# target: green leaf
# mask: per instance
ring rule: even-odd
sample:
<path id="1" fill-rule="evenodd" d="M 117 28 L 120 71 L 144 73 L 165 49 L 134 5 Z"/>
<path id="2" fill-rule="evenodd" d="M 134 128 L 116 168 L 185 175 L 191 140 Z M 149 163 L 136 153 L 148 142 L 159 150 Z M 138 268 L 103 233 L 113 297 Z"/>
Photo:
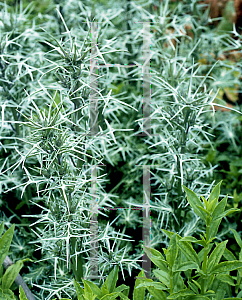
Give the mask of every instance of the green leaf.
<path id="1" fill-rule="evenodd" d="M 119 296 L 120 296 L 121 293 L 113 293 L 105 295 L 99 300 L 111 300 L 115 299 Z"/>
<path id="2" fill-rule="evenodd" d="M 96 296 L 100 299 L 103 295 L 100 289 L 97 285 L 90 281 L 86 280 L 85 281 L 89 286 L 91 289 L 93 293 L 93 294 L 98 295 Z"/>
<path id="3" fill-rule="evenodd" d="M 232 208 L 230 209 L 229 209 L 222 213 L 219 217 L 215 218 L 214 219 L 215 222 L 217 220 L 223 218 L 235 212 L 239 212 L 240 210 L 241 209 Z"/>
<path id="4" fill-rule="evenodd" d="M 133 292 L 133 300 L 144 300 L 145 296 L 145 287 L 136 288 L 138 287 L 138 286 L 141 282 L 141 280 L 137 278 L 135 282 L 135 284 Z M 144 272 L 143 271 L 142 269 L 138 275 L 138 277 L 142 277 Z"/>
<path id="5" fill-rule="evenodd" d="M 102 295 L 108 295 L 109 293 L 109 291 L 107 286 L 107 282 L 106 280 L 101 288 Z"/>
<path id="6" fill-rule="evenodd" d="M 209 235 L 209 239 L 214 238 L 215 238 L 218 231 L 219 226 L 222 220 L 223 219 L 219 219 L 216 221 L 212 221 L 210 226 Z"/>
<path id="7" fill-rule="evenodd" d="M 0 236 L 1 236 L 4 230 L 4 222 L 3 220 L 0 226 Z"/>
<path id="8" fill-rule="evenodd" d="M 199 266 L 200 262 L 199 264 L 199 258 L 196 252 L 193 248 L 191 244 L 188 242 L 183 241 L 179 241 L 179 247 L 188 260 L 191 261 L 191 260 Z"/>
<path id="9" fill-rule="evenodd" d="M 216 221 L 216 219 L 220 218 L 223 213 L 227 203 L 227 199 L 228 195 L 225 195 L 227 196 L 223 198 L 218 204 L 215 208 L 212 214 L 211 215 L 211 221 Z"/>
<path id="10" fill-rule="evenodd" d="M 21 285 L 19 287 L 19 296 L 20 300 L 28 300 Z"/>
<path id="11" fill-rule="evenodd" d="M 159 286 L 161 284 L 154 282 L 153 281 L 154 286 L 150 285 L 146 287 L 151 295 L 152 296 L 153 296 L 155 300 L 166 300 L 167 298 L 166 299 L 166 295 L 162 290 L 162 286 L 160 289 Z"/>
<path id="12" fill-rule="evenodd" d="M 117 266 L 114 267 L 114 268 L 107 277 L 105 281 L 107 284 L 107 286 L 109 293 L 112 293 L 114 290 L 115 289 L 118 278 L 119 267 Z"/>
<path id="13" fill-rule="evenodd" d="M 236 241 L 242 250 L 242 241 L 238 233 L 233 229 L 230 230 L 233 232 L 233 233 Z"/>
<path id="14" fill-rule="evenodd" d="M 12 240 L 14 232 L 15 224 L 13 224 L 4 234 L 1 238 L 0 241 L 0 265 L 2 265 L 8 253 Z"/>
<path id="15" fill-rule="evenodd" d="M 196 194 L 192 191 L 183 185 L 182 185 L 187 195 L 187 200 L 193 209 L 196 214 L 203 220 L 206 222 L 206 214 L 197 206 L 202 206 L 202 202 Z"/>
<path id="16" fill-rule="evenodd" d="M 188 262 L 184 262 L 180 264 L 177 268 L 176 270 L 175 268 L 173 272 L 178 272 L 185 271 L 193 269 L 199 269 L 199 267 L 195 262 L 187 261 Z"/>
<path id="17" fill-rule="evenodd" d="M 166 289 L 163 284 L 162 284 L 158 282 L 150 281 L 152 282 L 147 281 L 143 281 L 143 282 L 138 285 L 140 286 L 137 286 L 137 288 L 142 287 L 153 287 L 158 290 L 162 290 Z"/>
<path id="18" fill-rule="evenodd" d="M 164 229 L 160 229 L 171 239 L 172 237 L 175 233 Z M 179 236 L 179 235 L 178 234 L 178 236 Z"/>
<path id="19" fill-rule="evenodd" d="M 219 198 L 220 192 L 220 188 L 222 181 L 222 179 L 213 189 L 209 197 L 208 202 L 208 209 L 211 214 L 214 210 L 217 204 Z"/>
<path id="20" fill-rule="evenodd" d="M 123 284 L 121 285 L 116 288 L 115 288 L 114 292 L 120 292 L 121 294 L 121 292 L 126 296 L 128 296 L 130 287 L 125 285 L 126 284 Z"/>
<path id="21" fill-rule="evenodd" d="M 182 238 L 181 237 L 180 241 L 185 241 L 190 242 L 197 243 L 200 241 L 198 240 L 194 237 L 190 236 L 187 236 Z"/>
<path id="22" fill-rule="evenodd" d="M 236 258 L 232 252 L 226 248 L 223 254 L 223 255 L 225 258 L 225 259 L 229 261 L 236 260 Z"/>
<path id="23" fill-rule="evenodd" d="M 218 264 L 221 258 L 222 257 L 226 247 L 226 245 L 228 241 L 227 240 L 223 242 L 222 242 L 216 246 L 214 250 L 212 252 L 208 259 L 207 265 L 208 271 L 209 274 L 210 272 L 213 268 L 215 266 Z"/>
<path id="24" fill-rule="evenodd" d="M 75 279 L 73 279 L 74 286 L 76 290 L 77 294 L 78 300 L 82 300 L 85 299 L 81 296 L 84 295 L 84 291 L 83 289 L 78 282 L 75 281 Z M 83 278 L 82 280 L 84 280 Z"/>
<path id="25" fill-rule="evenodd" d="M 200 206 L 196 206 L 207 215 L 209 216 L 210 214 L 210 212 L 203 207 L 199 205 Z"/>
<path id="26" fill-rule="evenodd" d="M 84 285 L 84 295 L 86 298 L 87 299 L 93 300 L 95 299 L 97 295 L 94 295 L 90 287 L 87 282 L 83 279 L 82 278 Z"/>
<path id="27" fill-rule="evenodd" d="M 199 294 L 199 291 L 197 285 L 193 283 L 190 281 L 188 281 L 188 284 L 195 293 L 195 294 Z"/>
<path id="28" fill-rule="evenodd" d="M 191 296 L 195 295 L 195 293 L 189 289 L 185 289 L 178 292 L 174 293 L 172 293 L 169 297 L 168 295 L 167 299 L 176 299 L 180 297 Z"/>
<path id="29" fill-rule="evenodd" d="M 242 268 L 242 262 L 238 261 L 228 261 L 220 263 L 214 267 L 211 271 L 211 274 L 221 273 L 224 272 L 236 270 Z"/>
<path id="30" fill-rule="evenodd" d="M 169 288 L 170 286 L 170 276 L 169 271 L 165 272 L 162 270 L 153 270 L 154 275 L 166 286 Z"/>
<path id="31" fill-rule="evenodd" d="M 226 283 L 230 285 L 230 286 L 234 286 L 237 284 L 234 284 L 234 280 L 233 280 L 232 276 L 231 276 L 228 274 L 219 274 L 215 277 L 221 281 Z"/>
<path id="32" fill-rule="evenodd" d="M 164 258 L 164 256 L 158 251 L 154 249 L 150 248 L 144 246 L 144 250 L 147 254 L 151 261 L 158 267 L 162 270 L 168 270 L 167 262 Z"/>
<path id="33" fill-rule="evenodd" d="M 166 258 L 168 263 L 171 269 L 174 264 L 177 257 L 178 251 L 176 236 L 176 234 L 174 234 L 170 240 L 169 246 L 166 252 Z"/>
<path id="34" fill-rule="evenodd" d="M 8 267 L 5 273 L 2 278 L 2 286 L 0 286 L 4 289 L 10 289 L 13 283 L 20 271 L 23 266 L 23 262 L 31 260 L 27 258 L 27 259 L 20 260 L 18 261 L 14 264 Z"/>
<path id="35" fill-rule="evenodd" d="M 3 300 L 16 300 L 14 293 L 9 289 L 5 290 L 6 289 L 1 289 L 0 287 L 0 299 Z"/>

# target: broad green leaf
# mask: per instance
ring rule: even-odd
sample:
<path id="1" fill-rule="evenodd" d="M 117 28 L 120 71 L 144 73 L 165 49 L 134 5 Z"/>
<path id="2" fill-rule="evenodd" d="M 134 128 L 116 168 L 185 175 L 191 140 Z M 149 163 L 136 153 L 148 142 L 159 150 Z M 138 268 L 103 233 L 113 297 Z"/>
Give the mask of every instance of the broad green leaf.
<path id="1" fill-rule="evenodd" d="M 78 282 L 75 281 L 75 279 L 73 279 L 74 286 L 76 290 L 77 294 L 78 300 L 83 300 L 84 291 L 83 289 Z M 84 280 L 83 278 L 82 280 Z"/>
<path id="2" fill-rule="evenodd" d="M 222 242 L 215 247 L 215 248 L 210 255 L 208 259 L 207 265 L 208 271 L 209 274 L 210 272 L 213 268 L 215 266 L 218 264 L 221 258 L 222 257 L 226 247 L 226 245 L 228 241 L 227 240 L 223 242 Z"/>
<path id="3" fill-rule="evenodd" d="M 21 285 L 19 287 L 19 296 L 20 300 L 28 300 Z"/>
<path id="4" fill-rule="evenodd" d="M 142 287 L 153 287 L 158 290 L 164 290 L 166 289 L 163 284 L 162 284 L 158 282 L 150 281 L 152 282 L 144 281 L 138 285 L 137 288 Z"/>
<path id="5" fill-rule="evenodd" d="M 189 289 L 185 289 L 178 292 L 174 293 L 172 293 L 169 297 L 168 295 L 167 299 L 176 299 L 180 297 L 192 296 L 196 294 L 195 293 Z"/>
<path id="6" fill-rule="evenodd" d="M 3 220 L 0 226 L 0 238 L 4 230 L 4 222 Z"/>
<path id="7" fill-rule="evenodd" d="M 233 233 L 236 241 L 242 250 L 242 241 L 238 233 L 233 229 L 230 230 L 233 232 Z"/>
<path id="8" fill-rule="evenodd" d="M 228 274 L 219 274 L 215 277 L 218 279 L 223 282 L 227 283 L 231 286 L 235 286 L 237 284 L 234 284 L 234 279 Z"/>
<path id="9" fill-rule="evenodd" d="M 196 214 L 203 220 L 206 222 L 206 214 L 197 206 L 203 206 L 203 204 L 202 202 L 196 194 L 192 191 L 183 185 L 182 185 L 187 195 L 187 200 L 193 209 Z"/>
<path id="10" fill-rule="evenodd" d="M 97 285 L 90 281 L 86 280 L 85 281 L 89 286 L 91 289 L 93 293 L 93 294 L 97 295 L 98 298 L 101 298 L 103 295 L 100 289 Z"/>
<path id="11" fill-rule="evenodd" d="M 214 267 L 211 271 L 211 274 L 221 273 L 224 272 L 236 270 L 242 268 L 242 262 L 238 261 L 228 261 L 220 263 Z"/>
<path id="12" fill-rule="evenodd" d="M 120 298 L 121 299 L 126 300 L 130 300 L 127 295 L 126 296 L 124 292 L 120 292 L 118 293 Z M 129 290 L 129 287 L 128 288 Z"/>
<path id="13" fill-rule="evenodd" d="M 92 300 L 92 299 L 94 300 L 96 295 L 95 296 L 87 282 L 84 280 L 83 279 L 84 287 L 84 296 L 89 300 L 89 299 Z"/>
<path id="14" fill-rule="evenodd" d="M 226 248 L 223 254 L 223 256 L 224 256 L 226 260 L 231 261 L 236 260 L 236 258 L 232 252 Z"/>
<path id="15" fill-rule="evenodd" d="M 228 195 L 225 196 L 227 197 L 225 197 L 218 203 L 213 212 L 211 215 L 211 219 L 212 221 L 216 221 L 216 219 L 220 218 L 223 213 L 227 203 L 227 199 Z"/>
<path id="16" fill-rule="evenodd" d="M 27 258 L 27 259 L 20 260 L 18 261 L 14 264 L 8 267 L 2 278 L 2 286 L 0 286 L 4 289 L 10 289 L 13 283 L 20 271 L 23 266 L 23 262 L 28 261 L 32 261 L 32 260 Z"/>
<path id="17" fill-rule="evenodd" d="M 170 286 L 170 276 L 169 271 L 167 272 L 165 272 L 161 270 L 153 270 L 154 275 L 166 286 L 169 288 Z"/>
<path id="18" fill-rule="evenodd" d="M 0 265 L 2 265 L 8 253 L 12 240 L 14 232 L 15 224 L 13 224 L 4 234 L 1 238 L 0 241 Z"/>
<path id="19" fill-rule="evenodd" d="M 222 219 L 217 219 L 219 220 L 213 221 L 211 223 L 209 233 L 209 239 L 214 238 L 216 237 L 220 223 L 221 223 Z"/>
<path id="20" fill-rule="evenodd" d="M 187 236 L 182 238 L 181 237 L 180 241 L 185 241 L 190 242 L 197 243 L 200 241 L 198 240 L 194 237 L 190 236 Z"/>
<path id="21" fill-rule="evenodd" d="M 199 267 L 195 262 L 187 261 L 188 262 L 184 262 L 180 264 L 180 265 L 173 269 L 175 270 L 172 272 L 178 272 L 185 271 L 193 269 L 198 269 Z"/>
<path id="22" fill-rule="evenodd" d="M 235 212 L 239 212 L 240 210 L 241 209 L 232 208 L 230 209 L 229 209 L 224 212 L 218 217 L 214 218 L 214 222 L 215 221 L 219 219 L 223 218 Z"/>
<path id="23" fill-rule="evenodd" d="M 151 295 L 152 296 L 153 296 L 155 300 L 166 300 L 167 298 L 166 299 L 166 294 L 160 289 L 155 288 L 157 287 L 148 286 L 147 288 L 148 290 Z"/>
<path id="24" fill-rule="evenodd" d="M 126 284 L 123 284 L 115 288 L 114 292 L 122 292 L 122 294 L 125 294 L 123 295 L 128 296 L 130 287 L 125 285 Z"/>
<path id="25" fill-rule="evenodd" d="M 0 287 L 0 299 L 3 300 L 16 300 L 14 293 L 9 289 L 5 290 L 6 289 L 1 289 Z"/>
<path id="26" fill-rule="evenodd" d="M 177 257 L 178 251 L 176 236 L 176 234 L 174 234 L 170 240 L 169 246 L 166 252 L 166 258 L 168 263 L 171 269 L 174 264 Z"/>
<path id="27" fill-rule="evenodd" d="M 167 269 L 168 271 L 167 261 L 165 260 L 163 255 L 158 251 L 154 249 L 150 248 L 144 246 L 144 250 L 147 254 L 148 256 L 154 264 L 162 270 L 166 271 Z M 152 256 L 149 256 L 150 255 Z"/>
<path id="28" fill-rule="evenodd" d="M 203 248 L 198 254 L 200 264 L 203 260 L 204 258 L 204 253 L 205 249 Z M 208 250 L 208 255 L 213 246 L 213 244 L 210 244 Z"/>
<path id="29" fill-rule="evenodd" d="M 203 207 L 199 205 L 197 207 L 207 215 L 209 216 L 210 214 L 210 212 Z"/>
<path id="30" fill-rule="evenodd" d="M 189 261 L 193 261 L 195 263 L 199 266 L 200 262 L 199 264 L 199 258 L 196 252 L 193 248 L 191 244 L 188 242 L 183 241 L 179 241 L 178 245 L 181 250 Z"/>
<path id="31" fill-rule="evenodd" d="M 211 299 L 206 296 L 200 295 L 195 295 L 197 296 L 192 296 L 192 299 L 201 300 L 209 300 Z"/>
<path id="32" fill-rule="evenodd" d="M 105 281 L 101 288 L 102 295 L 105 295 L 110 294 L 107 286 L 107 282 L 105 279 Z"/>
<path id="33" fill-rule="evenodd" d="M 137 278 L 135 282 L 135 284 L 133 292 L 133 300 L 144 300 L 145 296 L 145 287 L 136 288 L 138 287 L 138 286 L 141 282 L 141 280 Z M 143 271 L 142 269 L 138 275 L 138 277 L 142 277 L 144 272 Z"/>
<path id="34" fill-rule="evenodd" d="M 199 294 L 199 291 L 197 286 L 195 286 L 197 285 L 193 283 L 189 281 L 188 280 L 188 284 L 190 287 L 195 293 L 195 294 Z"/>
<path id="35" fill-rule="evenodd" d="M 163 229 L 161 229 L 163 233 L 164 232 L 171 240 L 171 237 L 176 233 Z M 178 234 L 178 236 L 179 236 L 179 235 Z"/>
<path id="36" fill-rule="evenodd" d="M 112 293 L 114 290 L 115 289 L 118 278 L 119 267 L 117 266 L 114 267 L 114 268 L 107 277 L 105 281 L 107 284 L 107 286 L 109 293 Z"/>
<path id="37" fill-rule="evenodd" d="M 208 202 L 208 209 L 211 214 L 214 210 L 217 204 L 219 198 L 220 192 L 220 188 L 222 181 L 222 179 L 213 189 L 209 197 Z"/>
<path id="38" fill-rule="evenodd" d="M 121 293 L 111 293 L 106 295 L 105 295 L 99 300 L 111 300 L 115 299 L 121 295 Z"/>

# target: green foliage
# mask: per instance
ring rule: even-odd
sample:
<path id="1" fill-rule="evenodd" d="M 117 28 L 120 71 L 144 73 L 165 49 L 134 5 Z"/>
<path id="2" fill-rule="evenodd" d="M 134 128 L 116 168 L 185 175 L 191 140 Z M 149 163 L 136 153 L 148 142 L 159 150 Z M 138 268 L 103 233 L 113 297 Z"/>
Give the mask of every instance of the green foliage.
<path id="1" fill-rule="evenodd" d="M 215 299 L 213 300 L 225 299 L 226 294 L 231 298 L 231 286 L 236 287 L 237 293 L 240 286 L 240 282 L 242 265 L 241 256 L 237 260 L 232 257 L 232 260 L 226 253 L 226 245 L 228 241 L 224 241 L 220 243 L 212 242 L 216 237 L 218 226 L 217 222 L 229 214 L 240 211 L 237 209 L 231 209 L 225 210 L 227 196 L 218 202 L 220 191 L 221 181 L 214 187 L 207 201 L 203 196 L 201 201 L 197 195 L 187 187 L 183 186 L 186 192 L 188 202 L 198 216 L 203 220 L 206 225 L 206 232 L 200 233 L 200 240 L 190 236 L 186 236 L 182 238 L 179 234 L 169 231 L 163 230 L 170 240 L 168 249 L 163 249 L 165 257 L 158 251 L 154 249 L 145 247 L 146 254 L 150 253 L 150 260 L 159 268 L 153 271 L 154 275 L 159 279 L 160 283 L 143 279 L 143 283 L 139 284 L 138 287 L 145 287 L 155 299 Z M 236 240 L 241 248 L 242 242 L 237 232 L 233 230 Z M 192 244 L 202 245 L 202 249 L 197 252 Z M 237 277 L 230 275 L 230 271 L 237 271 Z M 221 261 L 222 257 L 226 261 Z"/>
<path id="2" fill-rule="evenodd" d="M 25 261 L 31 261 L 33 260 L 27 258 L 27 259 L 20 260 L 8 267 L 4 274 L 0 277 L 0 299 L 7 300 L 12 300 L 10 299 L 16 300 L 16 298 L 11 288 L 14 281 L 22 268 Z M 2 273 L 3 265 L 2 265 L 5 259 L 8 254 L 9 250 L 12 240 L 14 232 L 15 224 L 14 224 L 2 235 L 4 228 L 4 222 L 2 222 L 0 226 L 0 237 L 1 235 L 0 244 L 0 263 L 1 275 Z M 20 287 L 20 300 L 24 300 L 27 299 L 21 286 Z"/>
<path id="3" fill-rule="evenodd" d="M 227 96 L 232 102 L 238 101 L 241 72 L 241 62 L 228 59 L 228 51 L 241 51 L 241 36 L 233 29 L 230 17 L 234 13 L 232 1 L 228 2 L 222 21 L 215 30 L 211 30 L 208 10 L 198 1 L 122 1 L 42 1 L 8 1 L 0 4 L 0 109 L 1 121 L 0 166 L 0 204 L 5 224 L 15 217 L 19 222 L 13 237 L 12 255 L 18 263 L 15 271 L 22 266 L 25 257 L 35 257 L 33 242 L 38 248 L 39 262 L 30 267 L 24 279 L 44 288 L 35 295 L 40 300 L 56 296 L 72 298 L 75 294 L 72 281 L 82 297 L 93 297 L 99 290 L 85 280 L 83 290 L 78 285 L 84 276 L 89 276 L 90 270 L 89 253 L 92 248 L 90 241 L 90 195 L 95 193 L 90 175 L 92 164 L 108 166 L 108 175 L 100 166 L 97 179 L 99 206 L 107 210 L 99 210 L 98 226 L 99 258 L 99 273 L 106 278 L 115 267 L 121 266 L 123 280 L 129 272 L 130 282 L 132 268 L 140 269 L 139 260 L 142 256 L 142 242 L 125 239 L 135 237 L 143 224 L 138 210 L 134 211 L 133 207 L 143 208 L 142 198 L 143 190 L 141 165 L 151 165 L 151 247 L 164 247 L 165 259 L 156 252 L 154 259 L 161 270 L 153 270 L 161 281 L 156 283 L 146 280 L 154 299 L 166 293 L 171 277 L 167 279 L 168 265 L 175 272 L 172 299 L 189 296 L 200 291 L 201 284 L 196 279 L 194 272 L 201 264 L 205 249 L 198 253 L 196 247 L 206 247 L 209 240 L 208 252 L 214 250 L 206 262 L 213 268 L 221 254 L 229 261 L 235 261 L 241 250 L 239 236 L 235 232 L 241 221 L 239 213 L 232 216 L 229 214 L 240 208 L 242 196 L 241 183 L 241 143 L 240 108 L 230 112 L 213 114 L 210 108 L 216 107 L 213 101 L 218 101 L 223 107 Z M 151 136 L 141 137 L 143 114 L 142 100 L 143 30 L 141 21 L 152 21 L 150 27 L 152 56 L 150 63 L 151 85 Z M 90 62 L 95 56 L 98 64 L 121 64 L 127 67 L 98 68 L 98 136 L 89 136 L 91 120 L 89 101 L 95 92 L 90 83 Z M 222 282 L 234 283 L 227 274 L 217 274 L 218 269 L 214 274 L 218 298 L 223 298 Z M 98 51 L 93 56 L 91 39 L 93 34 L 89 23 L 94 20 L 98 22 Z M 136 279 L 133 296 L 136 300 L 151 297 L 145 294 L 145 287 L 137 288 L 143 279 Z M 110 284 L 103 284 L 100 291 L 106 293 L 103 297 L 110 298 Z M 222 194 L 230 195 L 218 203 L 219 191 L 222 178 L 224 183 Z M 208 240 L 203 235 L 199 238 L 191 235 L 202 233 L 205 225 L 209 225 Z M 111 207 L 123 207 L 127 210 L 117 210 L 110 224 Z M 179 274 L 190 273 L 192 280 L 184 283 Z M 239 245 L 224 242 L 233 238 L 232 231 Z M 190 206 L 186 206 L 185 193 L 189 194 Z M 12 280 L 5 277 L 4 286 L 9 286 Z M 219 240 L 218 244 L 212 243 L 216 234 Z M 208 200 L 204 199 L 216 184 Z M 95 284 L 101 284 L 101 280 L 94 280 Z M 197 197 L 198 193 L 203 195 L 201 200 Z M 238 283 L 235 287 L 235 294 L 239 288 Z M 107 191 L 108 181 L 111 191 Z M 211 297 L 207 294 L 199 298 Z M 219 56 L 226 59 L 218 61 Z M 232 262 L 227 268 L 233 268 Z"/>

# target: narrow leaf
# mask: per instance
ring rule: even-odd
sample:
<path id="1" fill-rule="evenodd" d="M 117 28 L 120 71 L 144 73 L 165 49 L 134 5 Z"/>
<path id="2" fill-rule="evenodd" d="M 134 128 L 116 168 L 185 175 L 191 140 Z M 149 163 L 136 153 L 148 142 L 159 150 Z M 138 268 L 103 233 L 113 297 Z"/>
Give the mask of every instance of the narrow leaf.
<path id="1" fill-rule="evenodd" d="M 133 292 L 133 300 L 144 300 L 145 296 L 145 287 L 136 288 L 138 287 L 138 286 L 141 282 L 141 280 L 137 278 L 135 282 L 135 284 Z M 143 271 L 142 269 L 138 275 L 138 277 L 142 277 L 143 275 Z"/>
<path id="2" fill-rule="evenodd" d="M 19 287 L 19 296 L 20 300 L 28 300 L 28 298 L 27 298 L 21 285 Z"/>
<path id="3" fill-rule="evenodd" d="M 26 261 L 30 260 L 28 258 L 26 259 L 17 261 L 16 263 L 8 267 L 2 278 L 2 288 L 5 289 L 10 289 L 13 283 L 20 271 L 23 266 L 23 262 Z"/>
<path id="4" fill-rule="evenodd" d="M 197 206 L 202 206 L 202 203 L 198 196 L 192 191 L 183 185 L 182 185 L 187 195 L 187 200 L 193 209 L 196 214 L 203 220 L 206 221 L 206 214 Z"/>
<path id="5" fill-rule="evenodd" d="M 78 300 L 83 300 L 82 294 L 83 295 L 84 295 L 84 291 L 83 289 L 78 282 L 75 281 L 75 279 L 73 279 L 75 289 L 76 289 Z"/>
<path id="6" fill-rule="evenodd" d="M 193 248 L 191 244 L 188 242 L 183 241 L 179 241 L 179 247 L 183 253 L 189 261 L 193 261 L 195 263 L 199 266 L 199 258 L 196 252 Z"/>
<path id="7" fill-rule="evenodd" d="M 213 268 L 211 272 L 211 274 L 213 274 L 225 272 L 236 270 L 242 268 L 242 262 L 235 260 L 237 261 L 229 261 L 220 263 Z"/>
<path id="8" fill-rule="evenodd" d="M 237 284 L 234 284 L 234 279 L 228 274 L 219 274 L 215 277 L 221 281 L 226 283 L 230 285 L 230 286 L 234 286 Z"/>
<path id="9" fill-rule="evenodd" d="M 208 200 L 208 210 L 212 213 L 214 210 L 217 204 L 219 198 L 220 192 L 220 188 L 222 181 L 222 179 L 214 188 L 211 193 Z"/>
<path id="10" fill-rule="evenodd" d="M 176 299 L 180 297 L 192 296 L 196 294 L 195 293 L 189 289 L 186 289 L 179 291 L 175 293 L 174 293 L 167 297 L 167 299 Z"/>
<path id="11" fill-rule="evenodd" d="M 221 258 L 222 257 L 226 247 L 226 245 L 228 241 L 227 240 L 223 242 L 222 242 L 216 246 L 209 257 L 207 265 L 208 269 L 208 273 L 212 270 L 214 266 L 216 266 L 219 262 Z"/>
<path id="12" fill-rule="evenodd" d="M 230 209 L 229 209 L 224 212 L 219 216 L 213 219 L 215 220 L 215 221 L 219 219 L 223 218 L 235 212 L 239 212 L 240 210 L 241 209 L 232 208 Z"/>
<path id="13" fill-rule="evenodd" d="M 233 233 L 236 241 L 242 250 L 242 241 L 238 233 L 233 229 L 230 230 L 233 232 Z"/>
<path id="14" fill-rule="evenodd" d="M 1 236 L 4 230 L 4 222 L 3 220 L 0 226 L 0 236 Z"/>
<path id="15" fill-rule="evenodd" d="M 169 271 L 165 272 L 161 270 L 153 270 L 154 275 L 158 278 L 161 282 L 162 283 L 167 287 L 169 288 L 170 286 L 170 276 Z"/>
<path id="16" fill-rule="evenodd" d="M 223 213 L 227 203 L 227 199 L 228 195 L 225 195 L 227 196 L 223 198 L 218 204 L 215 208 L 212 214 L 211 213 L 211 217 L 212 221 L 216 221 L 215 219 L 221 218 L 220 217 Z"/>
<path id="17" fill-rule="evenodd" d="M 1 238 L 0 241 L 0 265 L 2 265 L 8 253 L 12 240 L 14 232 L 15 224 L 13 224 L 4 234 Z"/>
<path id="18" fill-rule="evenodd" d="M 177 269 L 174 270 L 174 272 L 178 272 L 179 270 L 179 272 L 184 271 L 182 272 L 193 269 L 198 269 L 199 267 L 196 263 L 189 261 L 185 262 L 184 262 L 180 264 L 177 268 Z"/>

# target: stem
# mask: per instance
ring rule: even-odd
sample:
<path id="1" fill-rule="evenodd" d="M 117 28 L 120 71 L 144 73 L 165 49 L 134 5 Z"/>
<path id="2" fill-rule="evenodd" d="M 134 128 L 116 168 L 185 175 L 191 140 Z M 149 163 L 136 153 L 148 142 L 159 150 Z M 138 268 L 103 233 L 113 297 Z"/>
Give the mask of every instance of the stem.
<path id="1" fill-rule="evenodd" d="M 203 274 L 202 283 L 201 294 L 204 295 L 206 291 L 205 285 L 207 269 L 208 256 L 209 242 L 209 233 L 210 225 L 210 221 L 207 217 L 206 224 L 206 241 L 207 243 L 205 248 L 204 249 L 204 258 L 202 266 L 202 269 L 205 274 L 204 276 Z"/>

